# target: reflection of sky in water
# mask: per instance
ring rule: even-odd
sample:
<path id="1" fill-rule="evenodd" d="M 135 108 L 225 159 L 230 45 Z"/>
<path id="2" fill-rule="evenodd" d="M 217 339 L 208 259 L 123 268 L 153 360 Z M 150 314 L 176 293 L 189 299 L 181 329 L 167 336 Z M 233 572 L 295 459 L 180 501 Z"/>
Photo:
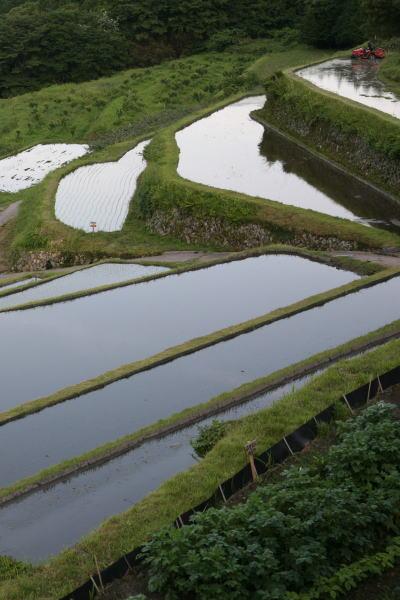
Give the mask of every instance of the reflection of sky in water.
<path id="1" fill-rule="evenodd" d="M 321 88 L 338 94 L 344 97 L 361 103 L 389 114 L 400 119 L 400 99 L 386 89 L 385 84 L 379 80 L 377 74 L 379 63 L 371 61 L 344 59 L 335 59 L 300 70 L 296 74 Z"/>
<path id="2" fill-rule="evenodd" d="M 176 137 L 180 150 L 178 173 L 187 179 L 219 188 L 226 189 L 277 201 L 286 204 L 317 211 L 323 213 L 356 221 L 365 216 L 357 210 L 352 211 L 351 196 L 345 191 L 339 196 L 336 190 L 328 190 L 325 184 L 328 168 L 324 163 L 317 163 L 319 171 L 318 177 L 311 182 L 298 171 L 287 171 L 287 161 L 281 156 L 274 156 L 272 161 L 264 140 L 271 134 L 251 118 L 249 113 L 264 106 L 265 96 L 259 96 L 246 99 L 226 107 L 178 132 Z M 344 176 L 336 170 L 337 189 L 346 187 L 343 183 Z M 365 185 L 360 194 L 365 195 Z M 263 141 L 263 146 L 260 152 L 260 146 Z"/>
<path id="3" fill-rule="evenodd" d="M 24 401 L 50 393 L 67 385 L 74 384 L 129 362 L 145 358 L 163 350 L 199 336 L 242 322 L 309 296 L 346 283 L 357 278 L 354 274 L 316 263 L 299 257 L 278 255 L 257 257 L 167 277 L 145 283 L 137 284 L 66 302 L 24 311 L 0 314 L 1 339 L 6 341 L 0 345 L 0 372 L 2 388 L 0 407 L 5 409 Z"/>

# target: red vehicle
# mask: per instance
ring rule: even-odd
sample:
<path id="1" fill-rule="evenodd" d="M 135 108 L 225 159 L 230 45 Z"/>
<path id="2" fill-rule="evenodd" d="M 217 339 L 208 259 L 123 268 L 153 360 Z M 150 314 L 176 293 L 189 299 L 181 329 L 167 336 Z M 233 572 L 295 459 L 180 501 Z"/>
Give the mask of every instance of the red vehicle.
<path id="1" fill-rule="evenodd" d="M 367 60 L 371 58 L 374 58 L 381 59 L 385 58 L 385 50 L 382 48 L 371 49 L 367 48 L 359 48 L 357 49 L 352 51 L 352 58 L 359 58 Z"/>

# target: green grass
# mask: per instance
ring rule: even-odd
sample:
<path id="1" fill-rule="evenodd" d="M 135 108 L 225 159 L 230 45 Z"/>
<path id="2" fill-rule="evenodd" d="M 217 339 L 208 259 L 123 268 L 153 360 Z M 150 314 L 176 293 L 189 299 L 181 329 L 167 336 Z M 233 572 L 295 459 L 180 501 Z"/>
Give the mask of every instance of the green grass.
<path id="1" fill-rule="evenodd" d="M 165 350 L 148 358 L 124 365 L 94 378 L 60 390 L 50 395 L 27 402 L 0 413 L 0 425 L 40 411 L 47 407 L 56 405 L 71 399 L 75 399 L 87 393 L 101 388 L 111 383 L 158 366 L 221 342 L 226 341 L 243 334 L 277 321 L 324 304 L 329 301 L 336 299 L 388 280 L 399 275 L 399 269 L 388 269 L 375 274 L 305 299 L 286 307 L 280 308 L 251 320 L 225 328 L 202 337 L 196 338 Z"/>
<path id="2" fill-rule="evenodd" d="M 163 63 L 154 67 L 128 70 L 113 76 L 79 84 L 54 85 L 35 92 L 0 101 L 0 156 L 4 156 L 35 144 L 47 141 L 57 142 L 88 142 L 103 144 L 142 134 L 141 128 L 152 129 L 153 120 L 160 127 L 183 112 L 191 111 L 193 107 L 230 93 L 233 88 L 242 85 L 241 77 L 246 69 L 273 44 L 279 50 L 279 43 L 262 40 L 238 44 L 222 53 L 205 53 Z"/>
<path id="3" fill-rule="evenodd" d="M 31 575 L 21 576 L 0 585 L 0 596 L 6 600 L 45 600 L 54 599 L 62 596 L 87 579 L 95 570 L 95 556 L 102 568 L 142 543 L 156 530 L 174 521 L 176 516 L 209 497 L 220 482 L 231 476 L 243 466 L 245 460 L 243 446 L 250 439 L 257 439 L 259 452 L 270 446 L 346 393 L 369 381 L 372 377 L 398 365 L 400 341 L 394 341 L 363 356 L 339 363 L 311 382 L 301 390 L 284 398 L 270 407 L 233 424 L 229 432 L 202 461 L 189 470 L 174 477 L 129 510 L 108 520 L 73 548 L 62 553 L 44 565 L 37 567 Z"/>
<path id="4" fill-rule="evenodd" d="M 379 70 L 379 76 L 400 99 L 400 51 L 396 51 L 390 50 L 386 59 L 382 63 Z"/>

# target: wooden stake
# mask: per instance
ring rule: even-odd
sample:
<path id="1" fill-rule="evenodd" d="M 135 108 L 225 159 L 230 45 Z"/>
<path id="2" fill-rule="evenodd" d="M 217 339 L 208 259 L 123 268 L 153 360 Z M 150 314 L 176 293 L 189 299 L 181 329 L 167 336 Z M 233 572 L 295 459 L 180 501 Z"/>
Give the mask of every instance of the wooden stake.
<path id="1" fill-rule="evenodd" d="M 255 481 L 258 479 L 258 475 L 255 463 L 254 458 L 256 447 L 256 440 L 252 440 L 254 441 L 249 441 L 245 446 L 245 450 L 246 454 L 249 459 L 253 481 Z"/>

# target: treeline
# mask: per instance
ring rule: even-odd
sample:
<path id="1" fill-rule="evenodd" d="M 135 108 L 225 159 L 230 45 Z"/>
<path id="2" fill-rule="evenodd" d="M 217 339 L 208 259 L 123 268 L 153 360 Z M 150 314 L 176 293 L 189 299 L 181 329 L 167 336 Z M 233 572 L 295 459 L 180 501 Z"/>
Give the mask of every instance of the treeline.
<path id="1" fill-rule="evenodd" d="M 400 35 L 400 0 L 311 0 L 307 5 L 301 24 L 301 28 L 304 41 L 317 47 L 336 48 L 348 47 L 355 43 L 360 43 L 367 38 L 389 38 Z"/>
<path id="2" fill-rule="evenodd" d="M 319 46 L 343 47 L 361 41 L 372 26 L 394 35 L 400 23 L 400 0 L 251 0 L 148 0 L 4 0 L 0 0 L 0 97 L 7 97 L 49 84 L 92 79 L 124 68 L 156 64 L 163 60 L 206 49 L 220 49 L 242 37 L 267 37 L 271 31 L 286 28 L 297 29 L 301 40 Z"/>

